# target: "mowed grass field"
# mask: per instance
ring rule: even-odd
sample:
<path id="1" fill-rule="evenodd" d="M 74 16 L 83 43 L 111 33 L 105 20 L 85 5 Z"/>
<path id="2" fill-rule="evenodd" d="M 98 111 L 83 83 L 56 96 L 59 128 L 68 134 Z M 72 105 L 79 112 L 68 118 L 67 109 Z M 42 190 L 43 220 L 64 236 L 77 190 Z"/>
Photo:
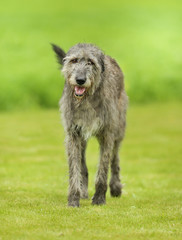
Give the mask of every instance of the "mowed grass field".
<path id="1" fill-rule="evenodd" d="M 90 140 L 87 151 L 87 160 L 89 171 L 89 200 L 81 200 L 81 208 L 67 208 L 68 168 L 64 148 L 64 133 L 60 122 L 58 110 L 38 110 L 0 114 L 0 131 L 1 135 L 0 142 L 0 240 L 7 240 L 23 239 L 37 240 L 44 239 L 48 240 L 59 239 L 85 239 L 89 240 L 114 239 L 130 239 L 182 240 L 182 164 L 181 160 L 182 150 L 181 146 L 182 136 L 182 103 L 172 103 L 168 104 L 152 104 L 128 107 L 128 123 L 125 141 L 120 152 L 122 171 L 122 181 L 125 185 L 122 198 L 111 198 L 108 191 L 107 196 L 107 206 L 91 206 L 91 198 L 94 192 L 94 182 L 98 161 L 98 145 L 95 139 Z"/>
<path id="2" fill-rule="evenodd" d="M 66 51 L 72 46 L 79 42 L 87 42 L 96 44 L 107 54 L 116 59 L 122 68 L 125 75 L 125 83 L 127 92 L 132 103 L 173 100 L 175 99 L 182 100 L 182 83 L 181 79 L 182 73 L 182 0 L 172 0 L 147 1 L 143 0 L 111 0 L 113 1 L 95 0 L 89 1 L 77 0 L 76 2 L 72 0 L 54 0 L 50 1 L 36 0 L 29 1 L 19 0 L 1 0 L 0 9 L 0 27 L 1 31 L 0 44 L 0 110 L 24 109 L 38 107 L 50 108 L 57 107 L 57 102 L 61 95 L 64 82 L 60 75 L 54 54 L 51 48 L 50 43 L 52 42 L 59 45 Z"/>

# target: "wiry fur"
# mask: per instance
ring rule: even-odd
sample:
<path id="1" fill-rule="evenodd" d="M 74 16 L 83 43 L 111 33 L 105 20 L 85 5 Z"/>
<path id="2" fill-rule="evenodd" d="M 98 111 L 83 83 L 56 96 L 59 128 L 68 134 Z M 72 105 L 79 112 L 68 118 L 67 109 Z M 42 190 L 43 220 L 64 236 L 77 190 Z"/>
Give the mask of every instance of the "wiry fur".
<path id="1" fill-rule="evenodd" d="M 98 140 L 100 145 L 100 158 L 95 187 L 96 191 L 92 199 L 92 204 L 105 204 L 105 196 L 107 189 L 107 180 L 109 161 L 111 164 L 111 170 L 110 191 L 112 196 L 120 196 L 122 188 L 120 177 L 119 157 L 118 153 L 120 144 L 124 136 L 126 119 L 126 111 L 128 99 L 124 89 L 124 81 L 122 72 L 116 61 L 109 56 L 104 55 L 100 49 L 91 44 L 77 44 L 69 50 L 63 59 L 63 50 L 56 49 L 56 53 L 60 63 L 64 63 L 62 71 L 66 80 L 62 97 L 60 102 L 60 106 L 62 113 L 63 122 L 66 133 L 66 144 L 69 167 L 69 183 L 68 206 L 79 206 L 79 201 L 80 197 L 84 198 L 88 198 L 88 172 L 85 157 L 85 152 L 87 141 L 91 136 L 95 136 Z M 74 96 L 74 87 L 78 76 L 86 79 L 84 86 L 88 89 L 83 98 L 79 99 Z M 75 58 L 80 60 L 75 65 L 70 60 Z M 88 64 L 89 59 L 91 59 L 92 65 Z"/>

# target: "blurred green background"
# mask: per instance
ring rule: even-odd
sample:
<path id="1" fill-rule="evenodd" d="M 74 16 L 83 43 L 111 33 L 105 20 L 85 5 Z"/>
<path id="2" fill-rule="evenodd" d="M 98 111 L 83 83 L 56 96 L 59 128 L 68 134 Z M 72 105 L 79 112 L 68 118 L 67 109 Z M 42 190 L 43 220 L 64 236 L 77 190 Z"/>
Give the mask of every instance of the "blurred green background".
<path id="1" fill-rule="evenodd" d="M 0 11 L 0 110 L 22 109 L 38 107 L 52 108 L 58 106 L 58 102 L 62 92 L 64 81 L 60 74 L 56 60 L 49 43 L 53 42 L 59 45 L 66 51 L 73 45 L 79 42 L 89 42 L 94 43 L 104 50 L 106 54 L 110 55 L 118 61 L 124 72 L 126 89 L 132 103 L 139 103 L 157 101 L 182 100 L 182 2 L 177 0 L 169 1 L 120 0 L 107 1 L 101 0 L 83 1 L 79 0 L 75 1 L 62 1 L 58 0 L 46 1 L 1 0 Z"/>

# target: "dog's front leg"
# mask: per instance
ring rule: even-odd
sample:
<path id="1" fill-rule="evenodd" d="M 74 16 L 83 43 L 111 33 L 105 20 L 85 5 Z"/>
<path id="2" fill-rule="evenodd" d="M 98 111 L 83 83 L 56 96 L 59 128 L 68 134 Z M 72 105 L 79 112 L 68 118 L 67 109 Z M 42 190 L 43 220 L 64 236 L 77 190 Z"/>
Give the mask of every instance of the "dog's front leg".
<path id="1" fill-rule="evenodd" d="M 69 186 L 68 201 L 68 205 L 71 206 L 75 207 L 79 207 L 80 193 L 80 174 L 81 154 L 81 140 L 79 136 L 71 134 L 68 134 L 67 139 L 67 149 L 69 168 Z"/>
<path id="2" fill-rule="evenodd" d="M 82 152 L 81 161 L 81 198 L 85 199 L 88 198 L 88 170 L 87 168 L 85 155 L 86 147 L 87 142 L 84 140 L 82 140 L 82 147 L 81 154 Z"/>
<path id="3" fill-rule="evenodd" d="M 111 159 L 113 148 L 113 143 L 112 138 L 104 136 L 102 136 L 98 138 L 100 145 L 100 159 L 99 166 L 96 179 L 95 186 L 95 193 L 92 199 L 92 204 L 101 205 L 105 204 L 106 200 L 107 182 L 108 171 L 109 165 L 109 160 Z"/>

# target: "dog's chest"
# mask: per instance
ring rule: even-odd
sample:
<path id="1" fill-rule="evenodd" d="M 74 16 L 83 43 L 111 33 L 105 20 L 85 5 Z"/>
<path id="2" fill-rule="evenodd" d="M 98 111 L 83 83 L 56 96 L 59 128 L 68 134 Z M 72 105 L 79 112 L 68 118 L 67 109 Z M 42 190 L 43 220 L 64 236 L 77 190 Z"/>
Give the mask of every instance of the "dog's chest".
<path id="1" fill-rule="evenodd" d="M 75 109 L 73 117 L 73 128 L 74 128 L 79 131 L 84 138 L 87 139 L 92 136 L 97 134 L 100 130 L 102 126 L 102 119 L 97 112 L 89 103 L 83 106 L 79 106 L 79 108 Z"/>

